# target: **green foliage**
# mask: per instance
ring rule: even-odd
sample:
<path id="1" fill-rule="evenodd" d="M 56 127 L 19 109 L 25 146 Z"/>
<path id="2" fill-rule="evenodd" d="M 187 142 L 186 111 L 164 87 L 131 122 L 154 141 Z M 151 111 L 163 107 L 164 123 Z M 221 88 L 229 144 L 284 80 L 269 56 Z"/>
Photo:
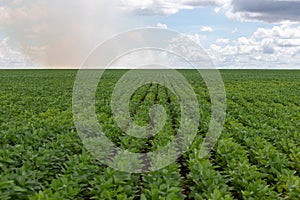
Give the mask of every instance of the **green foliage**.
<path id="1" fill-rule="evenodd" d="M 300 71 L 222 70 L 227 96 L 227 117 L 222 136 L 217 145 L 208 157 L 204 158 L 199 157 L 200 147 L 208 129 L 211 116 L 211 104 L 208 89 L 199 75 L 194 70 L 180 70 L 193 87 L 200 106 L 200 124 L 196 138 L 190 149 L 174 163 L 160 170 L 151 173 L 129 174 L 113 170 L 94 158 L 84 147 L 76 131 L 73 120 L 72 105 L 73 84 L 76 77 L 76 70 L 16 70 L 10 71 L 0 70 L 0 199 L 7 200 L 29 199 L 33 200 L 66 199 L 164 199 L 168 200 L 179 199 L 209 199 L 213 200 L 246 199 L 300 199 L 300 100 Z M 107 70 L 101 79 L 96 95 L 96 109 L 98 120 L 107 136 L 116 146 L 134 152 L 146 152 L 158 150 L 173 141 L 180 126 L 181 110 L 178 99 L 169 89 L 157 84 L 147 84 L 137 90 L 131 98 L 129 107 L 133 121 L 140 126 L 153 125 L 149 111 L 153 104 L 163 105 L 167 115 L 165 126 L 157 133 L 148 139 L 135 138 L 128 135 L 118 127 L 111 112 L 110 99 L 116 83 L 126 70 Z M 159 157 L 148 162 L 149 166 L 158 160 L 160 164 L 165 158 Z"/>

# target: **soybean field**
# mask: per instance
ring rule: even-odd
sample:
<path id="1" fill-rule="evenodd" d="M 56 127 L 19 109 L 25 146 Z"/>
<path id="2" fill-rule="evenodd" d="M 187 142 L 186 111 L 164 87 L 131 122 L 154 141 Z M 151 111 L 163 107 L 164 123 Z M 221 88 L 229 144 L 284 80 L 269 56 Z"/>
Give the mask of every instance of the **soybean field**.
<path id="1" fill-rule="evenodd" d="M 211 98 L 205 82 L 195 70 L 178 70 L 192 86 L 199 104 L 199 124 L 196 136 L 188 150 L 173 163 L 159 170 L 146 173 L 127 173 L 111 168 L 95 158 L 84 146 L 75 126 L 72 108 L 72 98 L 74 82 L 76 78 L 77 70 L 0 70 L 0 200 L 10 199 L 14 200 L 23 199 L 40 200 L 53 199 L 134 199 L 172 200 L 187 199 L 210 199 L 215 200 L 228 199 L 288 199 L 293 200 L 300 199 L 300 70 L 220 70 L 226 91 L 226 118 L 222 133 L 216 144 L 211 150 L 210 154 L 204 157 L 199 157 L 200 147 L 208 131 L 211 115 Z M 181 111 L 177 96 L 169 89 L 157 83 L 149 83 L 139 87 L 131 97 L 129 107 L 131 119 L 136 123 L 142 126 L 153 123 L 149 111 L 154 104 L 162 105 L 166 113 L 166 122 L 157 134 L 147 138 L 135 138 L 123 132 L 116 123 L 111 108 L 111 99 L 114 87 L 127 70 L 105 70 L 97 88 L 95 107 L 98 122 L 109 139 L 118 147 L 133 152 L 151 152 L 163 147 L 173 140 L 180 125 Z M 144 69 L 142 73 L 148 73 Z"/>

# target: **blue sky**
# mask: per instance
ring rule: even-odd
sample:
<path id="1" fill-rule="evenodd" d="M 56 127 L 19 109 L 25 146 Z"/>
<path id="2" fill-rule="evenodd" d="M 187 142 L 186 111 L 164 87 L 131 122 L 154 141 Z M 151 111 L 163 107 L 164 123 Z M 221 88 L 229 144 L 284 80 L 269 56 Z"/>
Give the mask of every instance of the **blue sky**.
<path id="1" fill-rule="evenodd" d="M 118 0 L 113 3 L 107 0 L 74 1 L 70 0 L 61 1 L 57 0 L 50 1 L 42 0 L 0 0 L 0 68 L 50 68 L 70 68 L 78 66 L 91 49 L 104 40 L 117 33 L 135 28 L 154 26 L 171 29 L 188 35 L 201 45 L 211 57 L 218 68 L 274 68 L 291 69 L 300 68 L 300 0 L 255 0 L 251 1 L 241 0 L 184 0 L 180 1 L 170 0 Z"/>
<path id="2" fill-rule="evenodd" d="M 205 47 L 215 41 L 219 38 L 226 38 L 233 39 L 238 37 L 247 36 L 251 35 L 257 28 L 262 27 L 267 27 L 271 28 L 274 24 L 263 23 L 265 22 L 254 21 L 242 22 L 242 21 L 230 19 L 224 16 L 224 14 L 215 12 L 213 7 L 206 8 L 198 8 L 191 10 L 181 10 L 177 13 L 169 16 L 150 16 L 142 17 L 142 20 L 154 26 L 159 22 L 163 24 L 166 24 L 169 29 L 175 30 L 183 33 L 190 34 L 201 34 L 207 36 L 207 38 L 201 42 Z M 213 28 L 213 32 L 209 33 L 202 32 L 201 29 L 204 26 Z"/>

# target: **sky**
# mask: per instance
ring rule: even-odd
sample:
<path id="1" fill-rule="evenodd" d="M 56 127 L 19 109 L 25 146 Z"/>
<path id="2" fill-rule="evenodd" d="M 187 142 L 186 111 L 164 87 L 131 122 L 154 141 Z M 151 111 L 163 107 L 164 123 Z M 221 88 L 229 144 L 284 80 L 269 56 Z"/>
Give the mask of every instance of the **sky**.
<path id="1" fill-rule="evenodd" d="M 0 0 L 0 68 L 10 69 L 19 68 L 77 68 L 95 46 L 116 34 L 137 28 L 148 27 L 156 27 L 178 31 L 187 35 L 200 45 L 208 54 L 218 68 L 229 68 L 286 69 L 300 69 L 300 0 L 180 0 L 118 0 L 112 1 L 100 0 Z"/>

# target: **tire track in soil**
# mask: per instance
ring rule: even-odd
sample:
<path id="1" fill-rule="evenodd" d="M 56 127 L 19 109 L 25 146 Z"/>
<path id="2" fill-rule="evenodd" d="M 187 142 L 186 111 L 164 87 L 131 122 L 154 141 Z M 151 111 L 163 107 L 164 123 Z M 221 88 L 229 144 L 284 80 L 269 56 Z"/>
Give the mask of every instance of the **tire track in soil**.
<path id="1" fill-rule="evenodd" d="M 189 187 L 188 180 L 187 176 L 190 172 L 189 168 L 186 165 L 186 160 L 184 157 L 184 155 L 181 155 L 176 161 L 179 166 L 180 166 L 179 169 L 180 170 L 179 172 L 182 179 L 183 184 L 182 189 L 183 189 L 183 193 L 186 197 L 187 200 L 191 191 Z M 167 104 L 169 104 L 170 105 L 172 103 L 168 89 L 165 86 L 165 94 L 167 98 Z M 174 116 L 171 116 L 171 125 L 173 130 L 175 131 L 176 127 L 176 120 Z M 170 113 L 174 113 L 174 111 L 173 106 L 170 106 Z M 172 86 L 173 88 L 173 85 Z"/>
<path id="2" fill-rule="evenodd" d="M 142 171 L 148 171 L 150 167 L 151 159 L 144 154 L 141 158 L 144 161 L 142 162 L 143 166 Z M 138 196 L 140 197 L 142 193 L 142 190 L 144 186 L 143 174 L 140 174 L 139 178 L 138 189 Z M 147 141 L 145 145 L 147 146 L 140 152 L 143 153 L 147 153 L 152 145 L 151 145 L 150 141 L 153 140 L 154 136 L 150 136 Z M 156 104 L 157 104 L 158 100 L 158 84 L 156 84 L 155 99 L 154 97 L 153 103 Z M 149 125 L 149 129 L 150 131 L 152 127 L 153 129 L 154 123 L 151 116 L 150 127 Z M 143 101 L 144 101 L 149 92 L 143 98 L 142 97 Z M 153 83 L 151 83 L 151 86 L 153 86 Z M 149 87 L 148 91 L 149 91 L 151 87 Z"/>
<path id="3" fill-rule="evenodd" d="M 139 100 L 138 104 L 134 109 L 132 113 L 133 116 L 137 114 L 138 109 L 142 104 L 143 103 L 150 92 L 150 90 L 153 85 L 153 83 L 151 83 L 141 99 Z M 117 148 L 118 147 L 122 147 L 121 146 L 119 143 L 121 143 L 122 138 L 127 135 L 126 132 L 122 132 L 119 138 L 118 143 L 115 144 Z M 113 161 L 118 152 L 118 151 L 119 150 L 115 149 L 111 152 L 110 156 L 110 160 Z M 129 126 L 129 123 L 126 127 L 126 130 Z"/>

